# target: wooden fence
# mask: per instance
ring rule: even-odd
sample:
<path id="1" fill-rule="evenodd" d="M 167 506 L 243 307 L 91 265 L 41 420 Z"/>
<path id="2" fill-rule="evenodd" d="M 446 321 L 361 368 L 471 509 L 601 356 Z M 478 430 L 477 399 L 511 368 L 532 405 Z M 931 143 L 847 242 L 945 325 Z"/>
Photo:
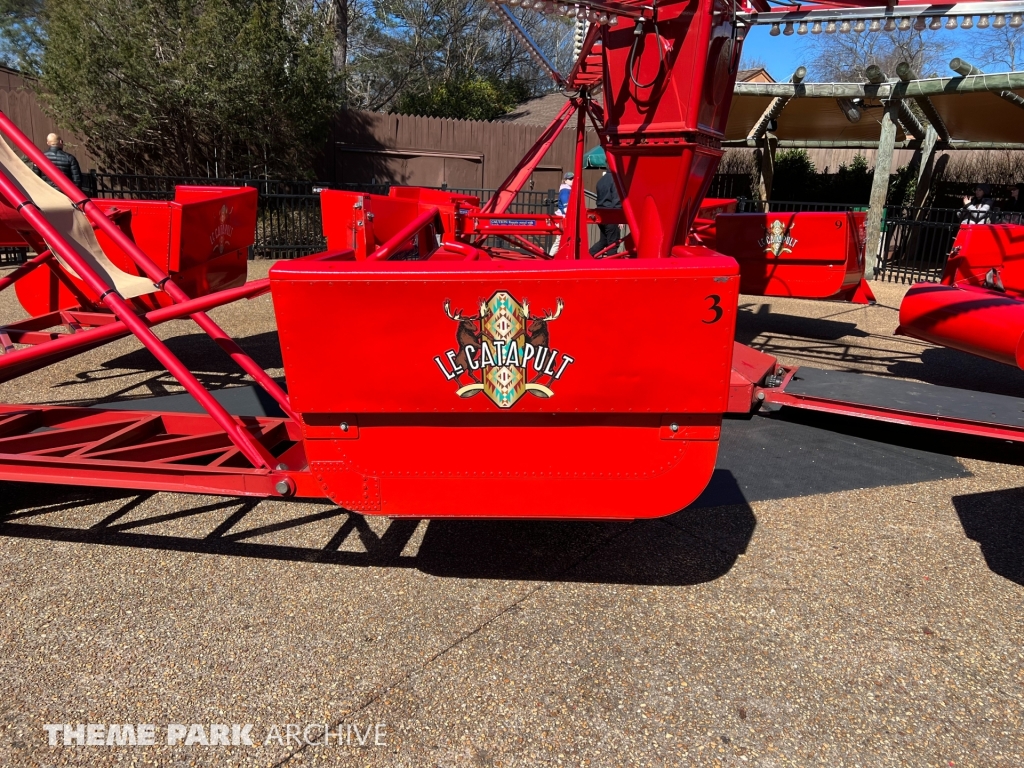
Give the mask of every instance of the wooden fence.
<path id="1" fill-rule="evenodd" d="M 44 113 L 38 98 L 31 88 L 29 80 L 16 71 L 0 66 L 0 108 L 39 148 L 46 148 L 46 134 L 53 132 L 60 133 L 65 143 L 65 150 L 76 156 L 83 170 L 93 167 L 95 163 L 80 137 L 58 128 L 51 118 Z"/>
<path id="2" fill-rule="evenodd" d="M 502 122 L 489 122 L 348 111 L 338 114 L 317 176 L 325 181 L 354 184 L 387 183 L 456 188 L 496 188 L 511 172 L 545 129 L 541 126 Z M 575 147 L 575 126 L 570 126 L 560 134 L 524 189 L 540 191 L 558 187 L 563 173 L 572 170 Z M 592 189 L 600 175 L 600 171 L 585 171 L 583 182 Z M 591 127 L 587 133 L 587 150 L 598 144 L 596 134 Z"/>

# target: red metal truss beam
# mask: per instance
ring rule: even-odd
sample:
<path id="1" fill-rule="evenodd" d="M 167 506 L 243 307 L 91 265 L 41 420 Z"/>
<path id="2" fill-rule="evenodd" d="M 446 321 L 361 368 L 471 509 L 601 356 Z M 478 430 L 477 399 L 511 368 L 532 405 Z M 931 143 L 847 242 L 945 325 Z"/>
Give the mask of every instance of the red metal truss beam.
<path id="1" fill-rule="evenodd" d="M 579 109 L 577 113 L 576 142 L 573 183 L 564 221 L 562 240 L 554 257 L 560 259 L 572 259 L 591 258 L 588 248 L 586 211 L 582 173 L 583 169 L 583 157 L 585 153 L 585 134 L 587 115 L 586 109 Z"/>
<path id="2" fill-rule="evenodd" d="M 512 202 L 560 134 L 573 113 L 579 106 L 579 101 L 570 98 L 512 172 L 502 183 L 483 208 L 482 213 L 504 214 Z"/>
<path id="3" fill-rule="evenodd" d="M 286 465 L 295 469 L 253 469 L 210 416 L 73 407 L 0 405 L 0 479 L 154 490 L 206 492 L 231 495 L 276 496 L 296 494 L 313 498 L 323 494 L 306 469 L 300 427 L 288 419 L 244 418 L 244 429 L 268 451 L 278 451 L 277 466 Z"/>
<path id="4" fill-rule="evenodd" d="M 593 73 L 586 70 L 596 62 L 587 60 L 591 54 L 596 43 L 598 43 L 602 27 L 598 24 L 591 24 L 585 37 L 578 57 L 566 79 L 567 84 L 570 89 L 578 89 L 582 86 L 592 84 Z M 600 78 L 602 72 L 598 71 L 597 75 Z"/>

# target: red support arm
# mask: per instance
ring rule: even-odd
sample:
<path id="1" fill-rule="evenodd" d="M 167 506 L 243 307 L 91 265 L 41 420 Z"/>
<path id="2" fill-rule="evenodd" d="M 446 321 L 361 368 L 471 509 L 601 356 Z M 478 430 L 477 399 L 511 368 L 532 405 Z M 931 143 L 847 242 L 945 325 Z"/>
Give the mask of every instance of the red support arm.
<path id="1" fill-rule="evenodd" d="M 590 258 L 587 230 L 586 209 L 584 195 L 584 184 L 582 176 L 585 147 L 586 109 L 579 109 L 577 114 L 576 147 L 573 184 L 564 222 L 564 232 L 555 259 L 571 259 Z"/>
<path id="2" fill-rule="evenodd" d="M 575 110 L 578 108 L 578 101 L 570 100 L 565 104 L 556 117 L 540 136 L 529 151 L 482 209 L 482 213 L 504 213 L 512 202 L 560 134 Z"/>

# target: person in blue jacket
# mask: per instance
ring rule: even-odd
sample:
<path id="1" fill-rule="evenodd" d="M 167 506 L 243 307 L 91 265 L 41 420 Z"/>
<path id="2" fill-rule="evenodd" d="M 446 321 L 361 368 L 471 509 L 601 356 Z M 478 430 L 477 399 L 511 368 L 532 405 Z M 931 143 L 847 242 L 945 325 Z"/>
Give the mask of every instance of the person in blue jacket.
<path id="1" fill-rule="evenodd" d="M 555 216 L 564 218 L 566 214 L 574 177 L 574 172 L 566 172 L 558 191 L 558 200 L 555 212 Z M 559 247 L 561 239 L 561 234 L 555 237 L 549 252 L 550 255 L 554 256 Z"/>

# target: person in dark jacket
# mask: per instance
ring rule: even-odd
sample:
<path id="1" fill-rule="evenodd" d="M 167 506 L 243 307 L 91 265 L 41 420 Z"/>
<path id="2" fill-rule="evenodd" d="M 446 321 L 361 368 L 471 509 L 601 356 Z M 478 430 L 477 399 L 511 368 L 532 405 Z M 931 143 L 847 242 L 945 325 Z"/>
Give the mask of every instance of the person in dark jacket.
<path id="1" fill-rule="evenodd" d="M 62 173 L 78 187 L 82 187 L 82 177 L 79 163 L 75 157 L 63 149 L 63 141 L 57 133 L 50 133 L 47 137 L 47 148 L 45 155 Z M 56 186 L 52 181 L 45 177 L 41 170 L 37 167 L 34 171 L 41 176 L 52 186 Z"/>
<path id="2" fill-rule="evenodd" d="M 596 208 L 601 209 L 614 209 L 621 208 L 621 201 L 613 178 L 606 170 L 596 185 Z M 620 227 L 616 224 L 600 224 L 601 237 L 590 249 L 591 255 L 595 255 L 612 245 L 619 242 L 621 238 Z"/>
<path id="3" fill-rule="evenodd" d="M 1010 191 L 1010 199 L 1002 206 L 1003 215 L 1002 219 L 1003 223 L 1021 224 L 1024 213 L 1024 195 L 1021 194 L 1024 189 L 1024 184 L 1018 183 Z"/>

